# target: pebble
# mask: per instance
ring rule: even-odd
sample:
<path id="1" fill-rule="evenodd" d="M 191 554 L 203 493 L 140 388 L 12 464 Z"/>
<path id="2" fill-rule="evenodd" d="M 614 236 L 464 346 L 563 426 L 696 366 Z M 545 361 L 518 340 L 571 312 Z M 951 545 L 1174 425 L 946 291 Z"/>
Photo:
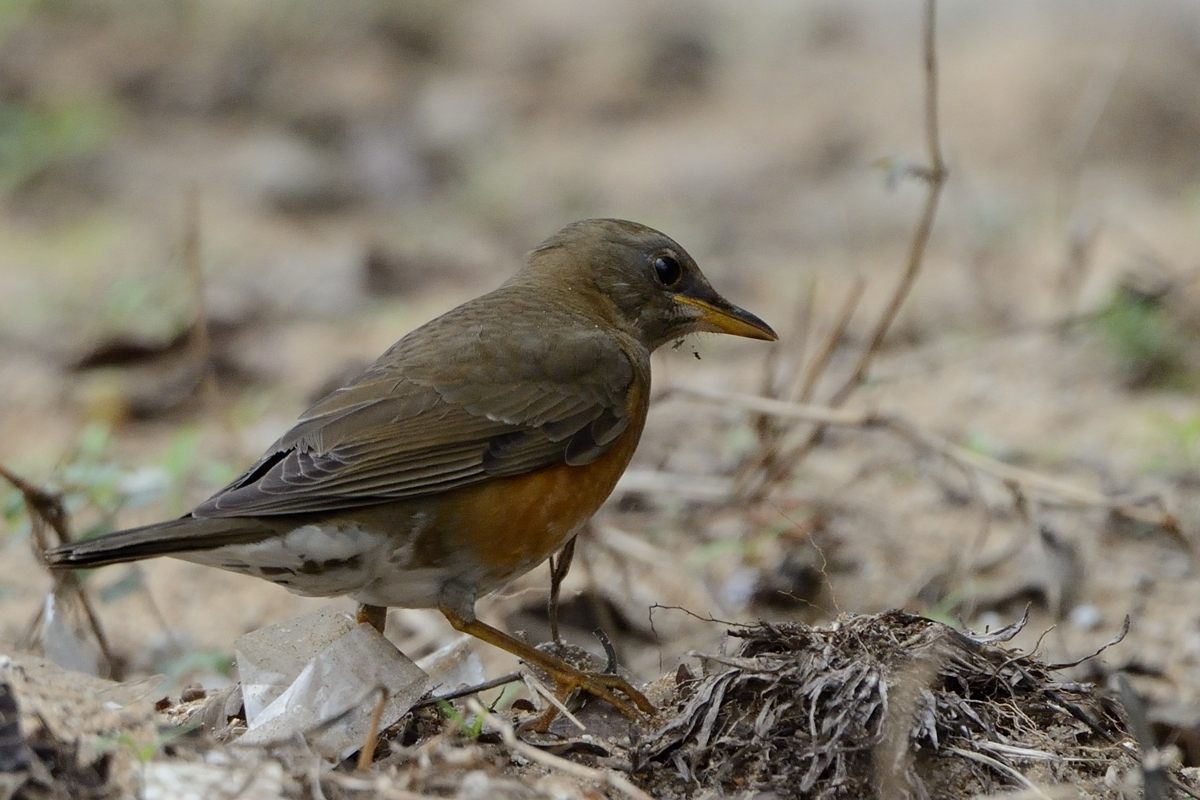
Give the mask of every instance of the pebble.
<path id="1" fill-rule="evenodd" d="M 1069 619 L 1072 625 L 1077 628 L 1084 631 L 1090 631 L 1096 629 L 1103 621 L 1103 615 L 1094 605 L 1085 603 L 1078 605 L 1071 609 L 1069 615 Z"/>

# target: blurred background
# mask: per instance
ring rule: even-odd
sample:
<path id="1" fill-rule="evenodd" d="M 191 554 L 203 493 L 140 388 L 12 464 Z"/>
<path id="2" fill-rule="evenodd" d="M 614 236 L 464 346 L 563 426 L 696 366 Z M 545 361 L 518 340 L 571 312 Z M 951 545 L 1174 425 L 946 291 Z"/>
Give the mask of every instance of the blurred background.
<path id="1" fill-rule="evenodd" d="M 764 453 L 802 441 L 809 429 L 760 421 L 726 402 L 697 401 L 667 390 L 680 385 L 791 397 L 859 278 L 865 293 L 809 399 L 822 403 L 844 379 L 899 275 L 927 187 L 907 174 L 925 161 L 918 2 L 435 2 L 0 0 L 0 465 L 65 497 L 76 536 L 180 514 L 235 475 L 311 401 L 421 322 L 502 282 L 536 243 L 575 218 L 615 215 L 655 226 L 684 244 L 724 295 L 760 314 L 784 335 L 776 348 L 706 336 L 655 356 L 657 401 L 632 473 L 597 520 L 564 592 L 566 636 L 587 645 L 597 624 L 612 632 L 624 662 L 646 679 L 721 638 L 723 628 L 652 603 L 725 619 L 809 619 L 901 607 L 977 628 L 1009 622 L 1033 604 L 1025 641 L 1051 661 L 1080 658 L 1110 638 L 1131 613 L 1131 635 L 1104 657 L 1133 671 L 1161 726 L 1200 743 L 1200 596 L 1190 546 L 1200 528 L 1200 410 L 1195 393 L 1200 356 L 1200 7 L 1190 1 L 945 3 L 940 18 L 941 137 L 950 175 L 922 275 L 867 380 L 847 405 L 890 412 L 986 455 L 1096 491 L 1159 496 L 1180 521 L 1183 539 L 1088 506 L 1029 501 L 880 431 L 834 430 L 764 487 L 751 485 Z M 86 578 L 125 675 L 166 672 L 182 683 L 228 681 L 235 636 L 321 605 L 256 580 L 166 561 L 100 571 Z M 0 488 L 0 641 L 23 642 L 51 581 L 36 565 L 19 493 Z M 543 568 L 481 606 L 485 619 L 544 638 L 547 572 Z M 438 614 L 397 612 L 388 633 L 413 656 L 452 637 Z"/>

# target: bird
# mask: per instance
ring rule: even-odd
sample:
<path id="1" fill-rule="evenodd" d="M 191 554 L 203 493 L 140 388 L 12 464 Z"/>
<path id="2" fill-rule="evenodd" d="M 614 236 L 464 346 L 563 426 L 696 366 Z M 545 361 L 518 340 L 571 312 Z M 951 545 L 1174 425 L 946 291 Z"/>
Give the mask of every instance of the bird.
<path id="1" fill-rule="evenodd" d="M 643 431 L 650 399 L 651 352 L 694 332 L 714 332 L 775 342 L 777 335 L 765 321 L 718 295 L 691 256 L 676 241 L 646 225 L 619 219 L 587 219 L 569 224 L 537 246 L 514 275 L 493 291 L 463 303 L 408 333 L 349 382 L 318 400 L 240 476 L 180 518 L 111 533 L 46 550 L 43 561 L 53 569 L 91 568 L 164 555 L 261 578 L 304 596 L 349 596 L 359 603 L 357 619 L 383 632 L 388 608 L 438 608 L 453 628 L 513 654 L 549 675 L 561 700 L 581 689 L 631 717 L 656 710 L 642 693 L 616 674 L 586 671 L 476 618 L 475 602 L 545 561 L 574 537 L 607 498 L 630 462 Z"/>

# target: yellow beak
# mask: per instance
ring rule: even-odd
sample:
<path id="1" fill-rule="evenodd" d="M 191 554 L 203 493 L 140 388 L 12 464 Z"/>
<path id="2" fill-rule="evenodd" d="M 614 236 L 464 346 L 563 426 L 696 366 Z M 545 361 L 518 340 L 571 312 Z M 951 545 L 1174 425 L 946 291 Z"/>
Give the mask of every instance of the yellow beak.
<path id="1" fill-rule="evenodd" d="M 700 324 L 702 330 L 768 341 L 775 341 L 779 338 L 770 326 L 755 315 L 726 301 L 717 294 L 711 302 L 684 294 L 677 294 L 673 297 L 678 302 L 693 306 L 701 310 Z"/>

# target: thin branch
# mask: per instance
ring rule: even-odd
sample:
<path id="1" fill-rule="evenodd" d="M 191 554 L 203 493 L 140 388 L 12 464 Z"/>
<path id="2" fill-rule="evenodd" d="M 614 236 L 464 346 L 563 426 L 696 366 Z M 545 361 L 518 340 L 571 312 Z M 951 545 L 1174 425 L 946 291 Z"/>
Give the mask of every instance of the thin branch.
<path id="1" fill-rule="evenodd" d="M 574 713 L 569 710 L 563 701 L 541 681 L 534 675 L 527 673 L 522 673 L 522 679 L 531 695 L 539 696 L 549 704 L 553 711 L 549 708 L 545 709 L 542 714 L 533 721 L 534 730 L 542 730 L 536 726 L 538 721 L 544 719 L 548 722 L 552 722 L 555 715 L 560 715 L 576 726 L 582 733 L 587 731 L 587 727 L 578 718 Z M 468 705 L 479 701 L 471 700 Z"/>
<path id="2" fill-rule="evenodd" d="M 217 407 L 218 389 L 212 361 L 206 288 L 201 253 L 201 216 L 198 189 L 192 188 L 186 196 L 184 228 L 182 244 L 182 258 L 192 286 L 194 320 L 189 341 L 198 372 L 203 399 L 207 408 L 212 411 Z"/>
<path id="3" fill-rule="evenodd" d="M 71 539 L 68 526 L 68 519 L 60 496 L 42 489 L 27 482 L 0 465 L 0 476 L 20 492 L 31 522 L 32 537 L 37 549 L 36 556 L 44 564 L 43 553 L 52 547 L 69 543 Z M 78 599 L 94 637 L 107 665 L 110 678 L 119 679 L 118 663 L 89 596 L 77 573 L 68 571 L 51 570 L 50 575 L 54 585 L 54 593 L 68 592 Z M 51 541 L 51 530 L 56 541 Z"/>
<path id="4" fill-rule="evenodd" d="M 923 210 L 917 224 L 904 271 L 890 299 L 873 330 L 867 346 L 847 381 L 832 397 L 829 405 L 840 406 L 863 380 L 876 353 L 920 273 L 947 173 L 941 150 L 938 116 L 938 67 L 936 45 L 936 0 L 926 0 L 924 13 L 925 126 L 928 166 L 920 174 L 926 181 L 929 189 Z"/>
<path id="5" fill-rule="evenodd" d="M 792 350 L 794 361 L 792 369 L 793 381 L 799 380 L 804 373 L 801 368 L 806 360 L 809 340 L 811 336 L 814 323 L 817 291 L 817 278 L 812 278 L 807 283 L 803 292 L 800 297 L 796 315 L 797 321 L 792 347 L 786 349 Z M 768 349 L 772 352 L 782 352 L 784 348 L 773 347 Z M 779 393 L 788 393 L 789 387 L 782 387 Z M 793 386 L 789 389 L 793 395 L 797 387 Z"/>
<path id="6" fill-rule="evenodd" d="M 380 773 L 373 773 L 371 778 L 367 778 L 358 773 L 347 773 L 332 771 L 320 776 L 317 782 L 310 781 L 315 795 L 322 781 L 335 785 L 339 790 L 364 794 L 376 800 L 442 800 L 443 796 L 412 791 L 395 787 L 393 778 Z M 339 791 L 336 796 L 340 798 L 346 796 L 343 791 Z M 318 796 L 313 800 L 322 800 Z"/>
<path id="7" fill-rule="evenodd" d="M 736 492 L 750 502 L 757 502 L 766 496 L 773 487 L 783 482 L 792 474 L 803 455 L 815 440 L 811 437 L 792 447 L 782 451 L 773 445 L 764 446 L 759 454 L 741 471 L 736 482 Z M 864 293 L 866 282 L 861 276 L 856 276 L 833 324 L 806 370 L 797 395 L 800 402 L 807 403 L 811 397 L 820 378 L 827 368 Z M 768 415 L 761 415 L 759 419 L 766 419 Z M 786 431 L 780 431 L 780 437 Z"/>
<path id="8" fill-rule="evenodd" d="M 1144 704 L 1124 675 L 1118 674 L 1116 678 L 1120 699 L 1128 718 L 1130 730 L 1138 744 L 1140 752 L 1139 763 L 1142 776 L 1143 794 L 1144 800 L 1164 800 L 1167 796 L 1166 790 L 1167 776 L 1163 757 L 1158 748 L 1147 716 Z"/>
<path id="9" fill-rule="evenodd" d="M 381 687 L 380 696 L 373 710 L 365 740 L 356 763 L 356 769 L 361 772 L 369 770 L 374 760 L 375 753 L 379 740 L 382 716 L 390 696 L 389 692 L 385 687 Z"/>
<path id="10" fill-rule="evenodd" d="M 817 280 L 810 278 L 798 296 L 791 334 L 787 337 L 792 346 L 788 348 L 771 347 L 766 349 L 759 388 L 759 395 L 792 400 L 805 373 L 804 367 L 814 314 Z M 765 476 L 782 471 L 778 465 L 780 450 L 779 443 L 789 428 L 788 424 L 766 415 L 756 415 L 752 421 L 759 448 L 743 461 L 735 480 L 738 496 L 746 495 L 748 488 L 757 485 L 752 494 L 764 494 Z M 786 355 L 787 363 L 781 367 Z"/>
<path id="11" fill-rule="evenodd" d="M 596 769 L 574 762 L 540 749 L 520 740 L 512 726 L 490 712 L 475 699 L 468 701 L 468 706 L 472 712 L 483 717 L 487 725 L 500 733 L 502 741 L 514 753 L 528 760 L 578 779 L 592 781 L 609 787 L 634 800 L 652 800 L 651 796 L 636 786 L 624 776 L 613 771 Z"/>
<path id="12" fill-rule="evenodd" d="M 815 391 L 817 383 L 826 369 L 854 314 L 857 309 L 866 288 L 866 280 L 857 274 L 846 296 L 834 322 L 816 355 L 810 363 L 796 399 L 802 402 L 809 402 Z"/>
<path id="13" fill-rule="evenodd" d="M 997 772 L 1009 778 L 1015 783 L 1041 800 L 1050 800 L 1049 796 L 1032 782 L 1022 773 L 1013 767 L 1005 763 L 984 754 L 962 748 L 951 746 L 946 746 L 943 751 L 968 759 L 973 760 L 990 767 Z"/>
<path id="14" fill-rule="evenodd" d="M 449 701 L 516 682 L 521 681 L 522 673 L 514 671 L 486 681 L 439 695 L 432 696 L 415 704 L 414 709 L 436 704 L 445 701 Z"/>
<path id="15" fill-rule="evenodd" d="M 922 448 L 935 452 L 953 462 L 966 466 L 1006 484 L 1015 484 L 1027 493 L 1035 493 L 1068 505 L 1102 508 L 1128 519 L 1149 524 L 1166 531 L 1190 551 L 1193 545 L 1182 533 L 1177 517 L 1161 508 L 1161 499 L 1156 496 L 1133 498 L 1114 497 L 1081 487 L 1066 481 L 1012 465 L 970 450 L 938 434 L 925 430 L 899 417 L 879 412 L 847 410 L 824 406 L 793 403 L 773 399 L 676 385 L 675 392 L 742 408 L 755 413 L 768 414 L 829 426 L 886 430 Z"/>
<path id="16" fill-rule="evenodd" d="M 912 172 L 926 182 L 928 189 L 923 209 L 917 223 L 904 269 L 890 298 L 869 336 L 867 344 L 847 379 L 832 395 L 828 405 L 840 407 L 864 380 L 874 358 L 909 294 L 921 270 L 942 192 L 948 173 L 941 150 L 938 106 L 938 66 L 936 46 L 936 0 L 926 0 L 924 8 L 924 26 L 923 47 L 925 86 L 924 99 L 925 133 L 928 165 Z M 820 442 L 825 426 L 819 425 L 796 451 L 797 458 L 801 458 Z"/>

